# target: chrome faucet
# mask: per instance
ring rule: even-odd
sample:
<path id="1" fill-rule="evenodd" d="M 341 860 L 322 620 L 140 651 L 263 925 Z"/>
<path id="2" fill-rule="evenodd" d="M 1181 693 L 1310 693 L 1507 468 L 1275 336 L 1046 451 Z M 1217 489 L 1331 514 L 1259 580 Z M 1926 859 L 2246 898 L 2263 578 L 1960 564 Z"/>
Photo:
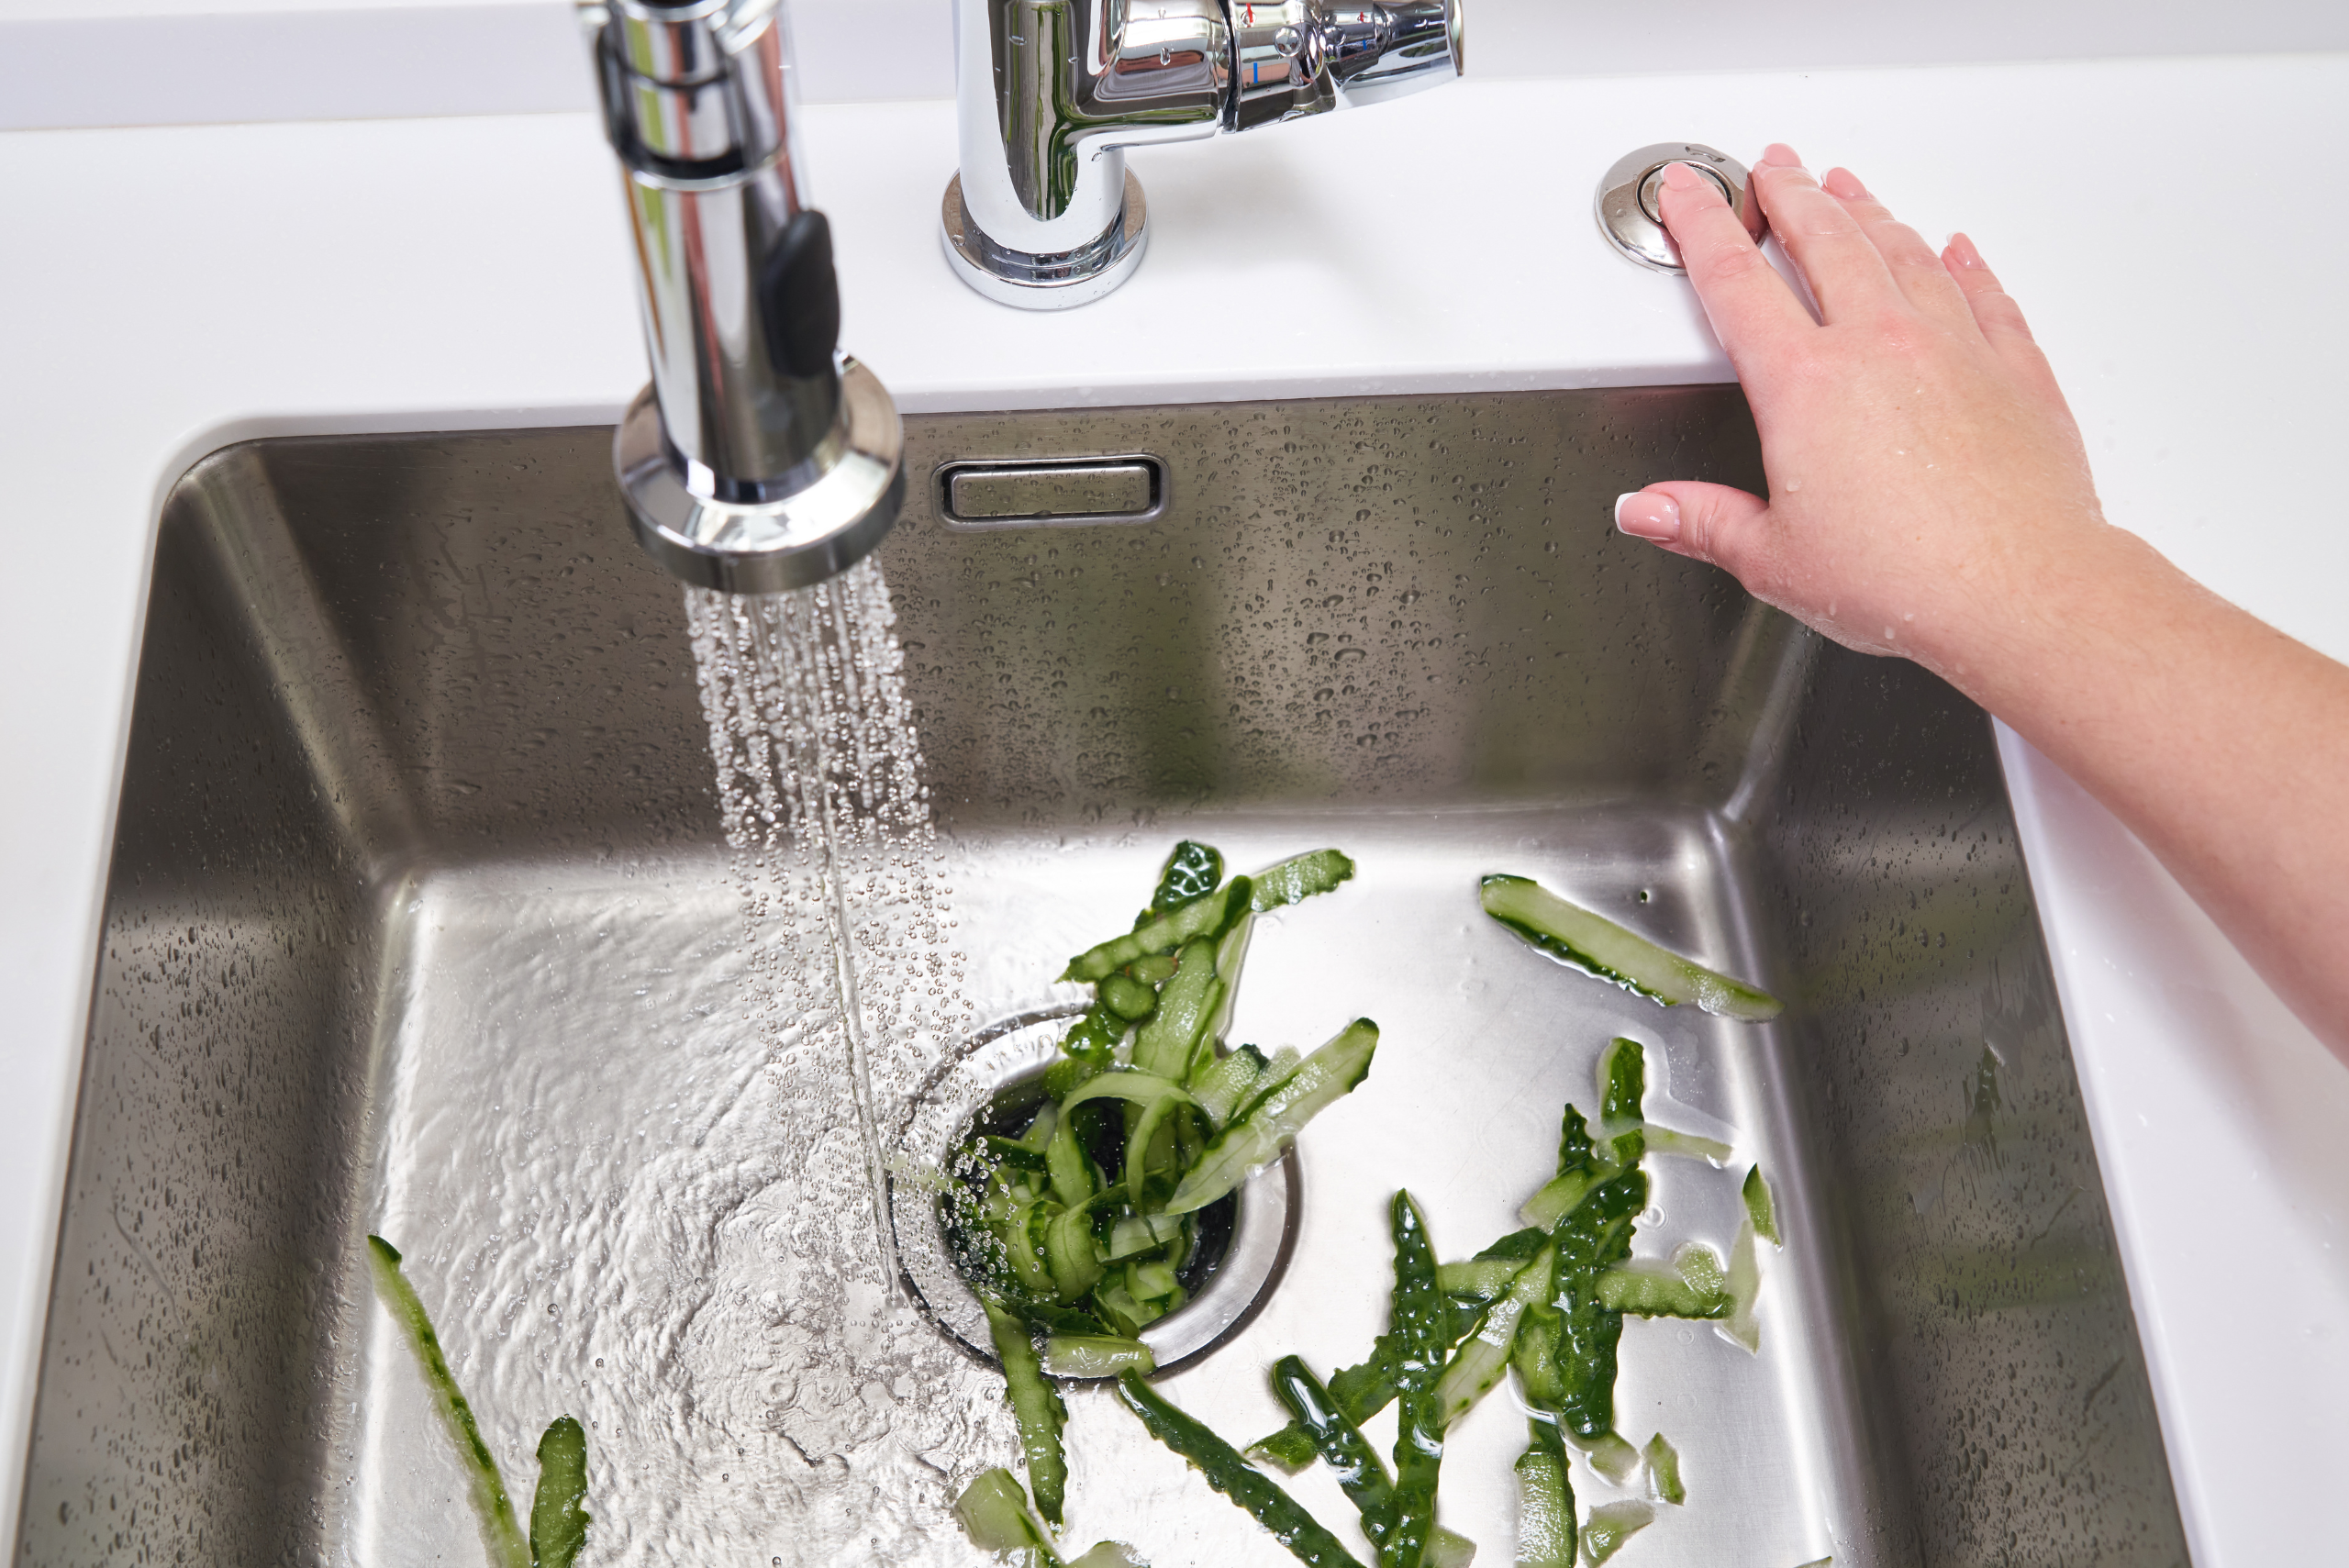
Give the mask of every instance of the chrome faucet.
<path id="1" fill-rule="evenodd" d="M 1464 58 L 1462 0 L 953 0 L 960 171 L 946 191 L 941 217 L 947 256 L 960 276 L 986 297 L 1027 308 L 1059 308 L 1098 299 L 1126 280 L 1139 263 L 1149 234 L 1143 193 L 1123 160 L 1127 147 L 1199 139 L 1392 97 L 1456 77 Z"/>
<path id="2" fill-rule="evenodd" d="M 889 395 L 869 370 L 837 349 L 840 306 L 828 220 L 807 204 L 807 173 L 794 134 L 791 65 L 780 0 L 581 0 L 580 14 L 594 52 L 608 137 L 622 164 L 652 379 L 629 409 L 615 439 L 615 464 L 640 542 L 668 571 L 689 584 L 737 592 L 774 592 L 819 582 L 856 562 L 885 536 L 903 501 L 902 425 Z"/>

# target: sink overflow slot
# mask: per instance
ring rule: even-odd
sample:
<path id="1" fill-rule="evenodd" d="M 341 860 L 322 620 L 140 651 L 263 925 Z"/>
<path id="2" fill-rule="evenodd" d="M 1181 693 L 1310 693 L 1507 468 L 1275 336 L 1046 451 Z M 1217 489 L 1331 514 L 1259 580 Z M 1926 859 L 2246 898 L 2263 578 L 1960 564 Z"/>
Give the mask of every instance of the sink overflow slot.
<path id="1" fill-rule="evenodd" d="M 1074 459 L 1033 460 L 954 460 L 935 470 L 935 495 L 939 514 L 951 528 L 972 529 L 1155 521 L 1165 513 L 1169 491 L 1166 464 L 1147 454 L 1120 454 Z"/>

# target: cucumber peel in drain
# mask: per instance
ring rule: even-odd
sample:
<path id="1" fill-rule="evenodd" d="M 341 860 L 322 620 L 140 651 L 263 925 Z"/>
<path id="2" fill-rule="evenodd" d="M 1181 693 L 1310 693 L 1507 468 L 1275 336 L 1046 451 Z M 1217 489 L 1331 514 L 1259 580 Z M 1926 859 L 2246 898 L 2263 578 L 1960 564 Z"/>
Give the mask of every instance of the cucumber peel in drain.
<path id="1" fill-rule="evenodd" d="M 986 1550 L 1026 1553 L 1034 1564 L 1058 1563 L 1050 1537 L 1062 1522 L 1069 1475 L 1057 1379 L 1132 1380 L 1155 1369 L 1154 1354 L 1141 1336 L 1157 1320 L 1183 1307 L 1201 1281 L 1200 1242 L 1223 1222 L 1205 1211 L 1286 1151 L 1306 1123 L 1364 1081 L 1378 1041 L 1376 1026 L 1359 1018 L 1310 1055 L 1224 1045 L 1255 916 L 1334 890 L 1355 874 L 1353 861 L 1336 849 L 1313 850 L 1227 882 L 1221 852 L 1188 839 L 1176 844 L 1133 929 L 1071 959 L 1061 978 L 1092 985 L 1093 997 L 1043 1075 L 1044 1102 L 1024 1126 L 974 1129 L 938 1182 L 940 1217 L 956 1268 L 981 1301 L 1017 1422 L 1027 1477 L 973 1483 L 962 1512 L 967 1532 Z M 1273 1508 L 1258 1485 L 1279 1489 L 1233 1455 L 1235 1496 Z M 1152 1414 L 1152 1430 L 1208 1453 L 1182 1422 Z M 1319 1554 L 1323 1543 L 1308 1532 L 1294 1537 Z M 1211 1477 L 1230 1469 L 1212 1453 Z"/>

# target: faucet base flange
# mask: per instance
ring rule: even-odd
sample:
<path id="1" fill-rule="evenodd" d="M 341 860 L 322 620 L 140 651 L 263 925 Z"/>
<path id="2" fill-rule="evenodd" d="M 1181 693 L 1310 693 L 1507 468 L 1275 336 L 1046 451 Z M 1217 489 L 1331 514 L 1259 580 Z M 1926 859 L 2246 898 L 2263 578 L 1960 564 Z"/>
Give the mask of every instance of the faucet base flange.
<path id="1" fill-rule="evenodd" d="M 1147 206 L 1140 182 L 1129 169 L 1124 175 L 1122 206 L 1118 218 L 1095 240 L 1075 250 L 1056 254 L 1033 254 L 1006 249 L 985 234 L 972 219 L 963 198 L 960 173 L 949 182 L 941 204 L 941 239 L 949 263 L 966 284 L 989 299 L 1019 308 L 1040 310 L 1069 308 L 1099 299 L 1123 284 L 1139 266 L 1147 244 Z"/>

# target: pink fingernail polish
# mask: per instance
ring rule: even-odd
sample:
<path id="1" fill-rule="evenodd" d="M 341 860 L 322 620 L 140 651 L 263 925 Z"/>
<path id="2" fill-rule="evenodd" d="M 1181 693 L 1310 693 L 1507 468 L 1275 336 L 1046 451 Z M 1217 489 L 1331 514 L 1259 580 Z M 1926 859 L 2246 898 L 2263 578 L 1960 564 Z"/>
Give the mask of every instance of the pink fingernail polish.
<path id="1" fill-rule="evenodd" d="M 1677 191 L 1696 190 L 1708 183 L 1686 162 L 1675 161 L 1667 165 L 1663 172 L 1663 179 L 1665 186 Z"/>
<path id="2" fill-rule="evenodd" d="M 1660 543 L 1676 542 L 1682 529 L 1679 507 L 1669 495 L 1643 491 L 1620 495 L 1615 505 L 1615 520 L 1621 533 Z"/>

